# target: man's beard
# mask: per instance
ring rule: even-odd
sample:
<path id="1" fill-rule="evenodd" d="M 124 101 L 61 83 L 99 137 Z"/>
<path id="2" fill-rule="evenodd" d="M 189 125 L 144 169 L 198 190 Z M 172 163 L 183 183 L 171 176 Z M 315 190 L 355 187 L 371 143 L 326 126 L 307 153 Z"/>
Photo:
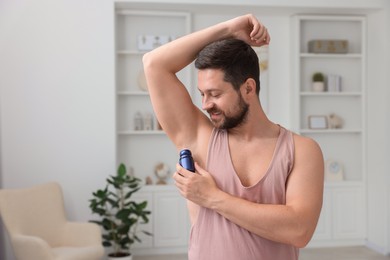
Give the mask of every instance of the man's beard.
<path id="1" fill-rule="evenodd" d="M 234 115 L 230 116 L 226 116 L 224 112 L 216 108 L 209 111 L 209 113 L 216 112 L 221 112 L 224 117 L 219 125 L 217 122 L 212 121 L 217 129 L 231 129 L 239 126 L 245 122 L 246 121 L 249 108 L 249 105 L 243 100 L 241 94 L 239 97 L 239 104 L 238 102 L 239 111 Z"/>

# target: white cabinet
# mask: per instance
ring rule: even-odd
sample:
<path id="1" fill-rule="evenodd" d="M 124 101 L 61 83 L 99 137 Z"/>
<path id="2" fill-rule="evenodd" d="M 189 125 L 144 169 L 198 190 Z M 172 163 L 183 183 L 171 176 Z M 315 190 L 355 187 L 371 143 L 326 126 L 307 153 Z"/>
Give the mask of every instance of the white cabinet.
<path id="1" fill-rule="evenodd" d="M 187 247 L 188 241 L 188 213 L 185 199 L 181 196 L 177 190 L 173 191 L 157 192 L 154 195 L 154 201 L 155 205 L 154 210 L 155 217 L 154 218 L 154 233 L 155 231 L 154 240 L 154 245 L 157 247 L 175 247 L 180 246 Z"/>
<path id="2" fill-rule="evenodd" d="M 311 243 L 312 244 L 316 241 L 328 241 L 332 239 L 332 193 L 328 191 L 327 187 L 324 191 L 323 204 L 320 217 L 317 224 L 316 230 L 313 236 Z"/>
<path id="3" fill-rule="evenodd" d="M 324 167 L 327 174 L 324 195 L 324 203 L 319 222 L 314 236 L 311 245 L 340 245 L 359 244 L 363 243 L 365 236 L 365 210 L 366 206 L 365 197 L 366 168 L 365 143 L 366 138 L 365 93 L 366 70 L 365 35 L 365 17 L 354 16 L 299 15 L 293 18 L 293 31 L 295 40 L 293 46 L 293 64 L 294 102 L 293 116 L 294 130 L 301 134 L 315 139 L 321 147 L 324 155 L 324 160 L 335 162 L 338 167 Z M 325 91 L 315 91 L 312 86 L 312 76 L 318 72 L 322 73 L 325 77 Z M 323 49 L 330 44 L 340 44 L 342 40 L 347 43 L 347 52 L 338 54 L 333 48 Z M 341 121 L 341 127 L 332 128 L 331 114 L 335 114 Z M 334 182 L 329 180 L 334 176 L 342 173 L 343 181 Z M 313 51 L 309 46 L 309 42 L 315 40 L 319 49 Z M 334 78 L 338 79 L 339 83 L 335 83 Z"/>
<path id="4" fill-rule="evenodd" d="M 140 232 L 139 236 L 143 243 L 137 243 L 133 246 L 135 254 L 153 254 L 176 253 L 186 253 L 188 246 L 189 229 L 190 225 L 187 211 L 186 200 L 180 195 L 175 186 L 171 185 L 162 185 L 160 186 L 146 186 L 142 188 L 143 189 L 134 196 L 136 200 L 148 200 L 148 205 L 147 209 L 151 211 L 150 219 L 149 223 L 140 225 L 139 230 L 145 230 L 153 234 L 150 236 L 145 235 Z"/>
<path id="5" fill-rule="evenodd" d="M 346 184 L 334 185 L 326 185 L 324 192 L 324 200 L 321 215 L 313 238 L 309 245 L 310 247 L 327 246 L 339 246 L 360 245 L 364 244 L 366 228 L 365 227 L 366 220 L 365 209 L 365 194 L 363 185 L 360 183 L 350 183 Z"/>
<path id="6" fill-rule="evenodd" d="M 332 201 L 333 221 L 334 219 L 333 232 L 334 238 L 342 240 L 354 239 L 363 240 L 365 236 L 365 219 L 366 221 L 365 212 L 365 194 L 362 188 L 358 186 L 352 187 L 342 187 L 338 188 L 334 187 L 332 194 L 333 196 Z"/>

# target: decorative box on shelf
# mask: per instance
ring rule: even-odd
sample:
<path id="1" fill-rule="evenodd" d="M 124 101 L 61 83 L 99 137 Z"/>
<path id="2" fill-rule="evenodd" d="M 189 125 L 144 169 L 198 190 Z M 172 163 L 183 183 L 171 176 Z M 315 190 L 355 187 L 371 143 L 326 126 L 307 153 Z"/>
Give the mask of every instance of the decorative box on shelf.
<path id="1" fill-rule="evenodd" d="M 348 41 L 346 40 L 310 40 L 308 44 L 309 53 L 337 53 L 344 54 L 348 52 Z"/>

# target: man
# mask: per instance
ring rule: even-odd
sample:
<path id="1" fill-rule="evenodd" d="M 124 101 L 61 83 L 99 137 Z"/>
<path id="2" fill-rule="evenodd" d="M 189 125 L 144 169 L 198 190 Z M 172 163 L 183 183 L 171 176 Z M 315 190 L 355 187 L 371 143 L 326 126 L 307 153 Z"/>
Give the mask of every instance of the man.
<path id="1" fill-rule="evenodd" d="M 177 165 L 177 171 L 173 177 L 180 192 L 187 200 L 192 226 L 188 256 L 190 260 L 207 260 L 268 259 L 277 260 L 298 259 L 298 248 L 303 247 L 309 242 L 316 227 L 322 204 L 323 182 L 323 158 L 319 146 L 311 139 L 297 135 L 270 121 L 263 112 L 259 99 L 259 68 L 257 57 L 251 46 L 261 46 L 269 43 L 270 37 L 265 27 L 252 15 L 244 15 L 215 25 L 183 37 L 160 47 L 146 54 L 143 59 L 149 92 L 156 115 L 163 128 L 178 150 L 188 148 L 192 151 L 196 165 L 196 174 Z M 196 59 L 195 65 L 198 69 L 198 87 L 202 97 L 202 109 L 208 112 L 209 118 L 193 104 L 187 91 L 175 74 Z"/>

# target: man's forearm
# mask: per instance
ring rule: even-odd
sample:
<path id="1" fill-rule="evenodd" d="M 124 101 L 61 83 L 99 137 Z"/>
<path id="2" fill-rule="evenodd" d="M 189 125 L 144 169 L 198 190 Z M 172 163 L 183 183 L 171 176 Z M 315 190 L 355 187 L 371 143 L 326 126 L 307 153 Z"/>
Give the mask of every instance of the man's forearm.
<path id="1" fill-rule="evenodd" d="M 152 67 L 158 66 L 171 73 L 176 73 L 185 67 L 193 61 L 200 50 L 210 43 L 219 40 L 229 37 L 228 28 L 225 22 L 218 24 L 182 37 L 160 47 L 148 53 L 144 57 L 144 63 L 150 62 Z"/>
<path id="2" fill-rule="evenodd" d="M 226 194 L 221 195 L 222 199 L 215 203 L 211 208 L 232 222 L 253 233 L 270 240 L 282 243 L 294 245 L 296 247 L 303 247 L 309 242 L 314 230 L 316 222 L 310 214 L 303 214 L 292 207 L 286 205 L 266 204 L 260 204 L 251 202 L 225 193 Z"/>
<path id="3" fill-rule="evenodd" d="M 154 50 L 144 56 L 144 63 L 151 66 L 161 68 L 171 73 L 175 73 L 179 71 L 189 64 L 195 59 L 197 54 L 207 45 L 213 42 L 231 37 L 243 40 L 253 46 L 261 46 L 269 43 L 270 38 L 266 29 L 263 25 L 259 24 L 256 18 L 252 15 L 246 15 L 226 21 L 225 21 L 177 39 Z"/>

